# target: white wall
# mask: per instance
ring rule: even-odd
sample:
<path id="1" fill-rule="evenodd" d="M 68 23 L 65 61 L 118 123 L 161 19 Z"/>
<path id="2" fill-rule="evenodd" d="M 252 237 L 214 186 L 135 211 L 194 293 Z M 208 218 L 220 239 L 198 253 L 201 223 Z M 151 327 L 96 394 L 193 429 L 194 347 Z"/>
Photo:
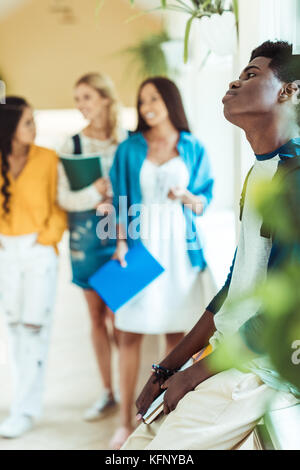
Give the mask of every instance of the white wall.
<path id="1" fill-rule="evenodd" d="M 268 39 L 273 40 L 278 39 L 285 40 L 291 43 L 296 41 L 297 6 L 299 10 L 299 0 L 265 0 L 259 4 L 260 14 L 260 25 L 259 36 L 261 42 Z"/>
<path id="2" fill-rule="evenodd" d="M 221 57 L 211 54 L 203 67 L 203 62 L 208 52 L 207 46 L 201 42 L 199 34 L 199 21 L 195 20 L 192 26 L 189 53 L 189 60 L 187 65 L 183 65 L 183 49 L 177 53 L 175 59 L 181 67 L 181 75 L 175 79 L 181 90 L 184 99 L 184 103 L 192 130 L 205 145 L 210 155 L 215 181 L 215 192 L 212 209 L 219 211 L 226 210 L 232 210 L 234 205 L 234 134 L 233 127 L 227 123 L 223 115 L 223 106 L 221 100 L 228 88 L 228 85 L 232 78 L 232 60 L 231 56 Z M 169 13 L 166 18 L 166 26 L 171 37 L 177 39 L 183 37 L 187 16 L 176 13 Z"/>
<path id="3" fill-rule="evenodd" d="M 232 209 L 234 202 L 234 151 L 233 128 L 224 117 L 222 99 L 227 90 L 232 77 L 232 61 L 231 57 L 223 58 L 211 54 L 204 68 L 200 69 L 195 63 L 190 83 L 190 113 L 193 131 L 205 145 L 210 155 L 215 179 L 215 193 L 213 207 L 218 210 Z M 193 110 L 191 110 L 191 102 L 193 105 Z"/>
<path id="4" fill-rule="evenodd" d="M 298 1 L 296 5 L 296 19 L 294 27 L 294 40 L 293 44 L 294 48 L 294 53 L 296 54 L 300 54 L 300 2 Z M 298 0 L 294 0 L 295 2 Z"/>
<path id="5" fill-rule="evenodd" d="M 58 151 L 69 136 L 74 135 L 84 128 L 87 124 L 87 122 L 79 111 L 75 109 L 67 109 L 65 110 L 39 110 L 35 111 L 35 118 L 37 129 L 37 133 L 36 144 L 42 146 L 54 149 Z M 135 108 L 125 107 L 121 108 L 120 124 L 123 129 L 132 130 L 136 127 L 137 117 Z"/>
<path id="6" fill-rule="evenodd" d="M 199 40 L 199 23 L 197 19 L 192 26 L 188 65 L 183 65 L 183 48 L 174 51 L 172 58 L 181 70 L 181 74 L 176 80 L 182 94 L 189 121 L 193 132 L 204 144 L 210 155 L 215 181 L 214 200 L 206 214 L 197 221 L 202 232 L 204 247 L 208 263 L 211 269 L 218 288 L 222 286 L 226 278 L 231 263 L 235 248 L 234 199 L 234 129 L 225 119 L 223 115 L 223 106 L 221 101 L 232 78 L 232 72 L 233 62 L 231 57 L 221 57 L 211 54 L 205 65 L 202 66 L 208 51 L 207 47 Z M 166 25 L 171 38 L 176 39 L 183 37 L 187 17 L 176 13 L 172 13 L 166 17 Z"/>
<path id="7" fill-rule="evenodd" d="M 250 56 L 252 50 L 266 40 L 286 40 L 290 42 L 297 41 L 295 32 L 300 30 L 300 17 L 296 15 L 300 13 L 300 0 L 258 0 L 239 0 L 240 8 L 240 45 L 238 59 L 239 68 L 241 69 L 248 63 Z M 243 133 L 241 133 L 241 173 L 240 177 L 241 183 L 244 179 L 245 175 L 253 161 L 253 153 Z"/>

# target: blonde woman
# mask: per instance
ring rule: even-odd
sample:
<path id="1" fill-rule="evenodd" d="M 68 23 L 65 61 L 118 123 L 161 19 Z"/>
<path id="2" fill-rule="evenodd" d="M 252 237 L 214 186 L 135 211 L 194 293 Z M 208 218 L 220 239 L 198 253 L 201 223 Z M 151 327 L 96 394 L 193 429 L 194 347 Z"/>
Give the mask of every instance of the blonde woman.
<path id="1" fill-rule="evenodd" d="M 113 318 L 105 304 L 95 291 L 91 289 L 88 279 L 94 272 L 111 258 L 115 250 L 115 240 L 100 240 L 96 233 L 96 228 L 101 218 L 96 214 L 96 207 L 107 202 L 111 197 L 111 190 L 108 176 L 118 143 L 128 136 L 125 131 L 120 130 L 118 123 L 118 117 L 119 105 L 113 84 L 109 77 L 96 73 L 90 73 L 82 77 L 76 82 L 74 90 L 74 99 L 77 108 L 90 123 L 78 134 L 68 139 L 61 150 L 62 153 L 81 155 L 86 155 L 94 153 L 101 155 L 101 163 L 103 175 L 91 185 L 81 190 L 72 191 L 61 163 L 59 167 L 58 201 L 61 207 L 68 211 L 68 220 L 70 235 L 70 252 L 73 278 L 72 282 L 82 288 L 88 306 L 91 322 L 91 329 L 92 341 L 98 365 L 103 382 L 104 390 L 98 399 L 85 413 L 84 418 L 89 421 L 100 419 L 115 408 L 116 402 L 113 392 L 111 372 L 111 343 L 106 321 L 108 317 Z"/>

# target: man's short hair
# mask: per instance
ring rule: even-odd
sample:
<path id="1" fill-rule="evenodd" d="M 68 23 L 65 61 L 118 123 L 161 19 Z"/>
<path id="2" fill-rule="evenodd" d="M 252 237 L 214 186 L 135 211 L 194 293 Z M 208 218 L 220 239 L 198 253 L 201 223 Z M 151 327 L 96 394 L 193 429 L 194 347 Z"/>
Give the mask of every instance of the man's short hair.
<path id="1" fill-rule="evenodd" d="M 300 55 L 293 55 L 292 51 L 293 51 L 292 45 L 287 42 L 283 41 L 266 41 L 258 47 L 252 51 L 250 62 L 257 57 L 264 57 L 272 59 L 269 66 L 273 71 L 276 76 L 283 82 L 288 83 L 294 82 L 300 80 Z"/>

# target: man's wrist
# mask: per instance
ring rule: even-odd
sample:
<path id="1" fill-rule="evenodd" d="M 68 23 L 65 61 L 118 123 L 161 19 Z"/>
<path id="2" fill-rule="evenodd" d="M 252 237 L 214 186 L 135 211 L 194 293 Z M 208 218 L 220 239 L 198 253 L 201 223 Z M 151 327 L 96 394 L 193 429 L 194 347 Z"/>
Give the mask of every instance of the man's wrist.
<path id="1" fill-rule="evenodd" d="M 193 366 L 188 369 L 186 369 L 187 375 L 187 380 L 189 380 L 194 388 L 215 374 L 207 365 L 207 363 L 206 359 L 196 362 Z"/>
<path id="2" fill-rule="evenodd" d="M 159 364 L 152 364 L 152 372 L 157 376 L 155 377 L 161 378 L 165 381 L 166 380 L 176 373 L 179 369 L 178 368 L 174 369 L 170 369 L 163 366 Z"/>
<path id="3" fill-rule="evenodd" d="M 150 378 L 150 379 L 152 383 L 152 384 L 156 384 L 157 383 L 161 386 L 165 381 L 166 380 L 162 377 L 157 376 L 154 372 L 152 372 Z"/>
<path id="4" fill-rule="evenodd" d="M 181 367 L 186 361 L 181 362 L 180 360 L 173 359 L 173 361 L 170 357 L 170 359 L 167 358 L 158 363 L 160 364 L 159 365 L 169 370 L 174 370 L 178 371 Z"/>

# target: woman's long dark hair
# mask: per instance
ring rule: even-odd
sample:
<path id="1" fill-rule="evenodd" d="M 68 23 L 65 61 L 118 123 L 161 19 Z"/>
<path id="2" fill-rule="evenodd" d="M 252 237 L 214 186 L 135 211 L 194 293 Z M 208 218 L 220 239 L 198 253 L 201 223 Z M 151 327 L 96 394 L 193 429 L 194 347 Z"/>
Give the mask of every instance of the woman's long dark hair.
<path id="1" fill-rule="evenodd" d="M 140 86 L 138 93 L 137 105 L 138 117 L 138 123 L 136 132 L 142 132 L 151 128 L 145 121 L 141 115 L 140 110 L 140 95 L 143 87 L 148 84 L 153 84 L 161 96 L 168 110 L 169 118 L 175 128 L 179 131 L 183 131 L 190 132 L 190 129 L 179 90 L 175 83 L 167 78 L 163 77 L 151 77 L 143 82 Z"/>
<path id="2" fill-rule="evenodd" d="M 18 97 L 11 96 L 6 98 L 6 104 L 0 104 L 0 152 L 1 174 L 4 181 L 0 190 L 2 195 L 4 196 L 3 207 L 5 213 L 9 213 L 9 202 L 10 198 L 8 173 L 9 167 L 8 157 L 11 153 L 12 149 L 12 143 L 16 130 L 25 108 L 29 106 L 29 105 L 25 99 Z"/>

